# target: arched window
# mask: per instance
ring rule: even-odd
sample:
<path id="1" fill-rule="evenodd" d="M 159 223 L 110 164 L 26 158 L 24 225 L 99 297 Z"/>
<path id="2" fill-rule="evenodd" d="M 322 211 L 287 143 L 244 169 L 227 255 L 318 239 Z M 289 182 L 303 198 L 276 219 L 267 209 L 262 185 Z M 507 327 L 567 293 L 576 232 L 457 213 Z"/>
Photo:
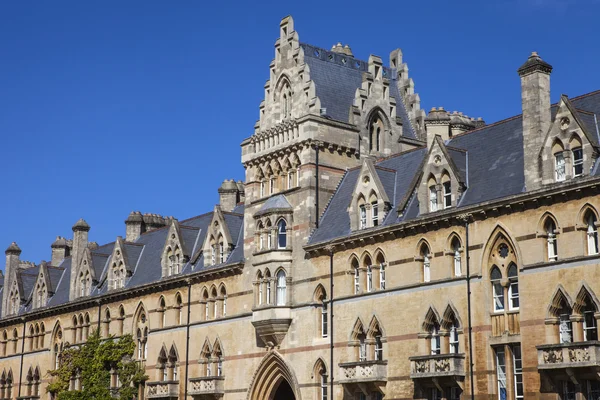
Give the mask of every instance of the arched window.
<path id="1" fill-rule="evenodd" d="M 138 360 L 144 360 L 147 358 L 148 344 L 148 325 L 149 327 L 148 317 L 144 308 L 140 305 L 140 309 L 138 309 L 136 321 L 134 328 L 136 329 L 135 339 L 136 339 L 136 350 Z"/>
<path id="2" fill-rule="evenodd" d="M 596 215 L 590 210 L 588 210 L 585 215 L 585 223 L 587 227 L 586 233 L 587 241 L 587 247 L 588 255 L 593 255 L 598 254 L 598 243 L 597 220 Z"/>
<path id="3" fill-rule="evenodd" d="M 176 295 L 176 308 L 178 325 L 181 325 L 183 322 L 183 308 L 181 295 L 178 292 Z"/>
<path id="4" fill-rule="evenodd" d="M 328 303 L 325 289 L 320 283 L 315 290 L 314 299 L 315 302 L 321 306 L 317 306 L 316 308 L 318 312 L 318 324 L 320 329 L 318 333 L 320 337 L 324 338 L 328 337 Z"/>
<path id="5" fill-rule="evenodd" d="M 363 229 L 367 228 L 367 211 L 366 207 L 365 200 L 361 195 L 358 200 L 359 218 L 359 229 Z"/>
<path id="6" fill-rule="evenodd" d="M 157 362 L 158 380 L 161 381 L 165 381 L 169 380 L 167 364 L 168 361 L 166 351 L 163 344 L 163 346 L 159 354 Z"/>
<path id="7" fill-rule="evenodd" d="M 215 286 L 213 285 L 210 292 L 211 298 L 210 300 L 212 304 L 211 310 L 213 319 L 215 319 L 219 317 L 218 312 L 218 299 L 217 290 Z"/>
<path id="8" fill-rule="evenodd" d="M 504 289 L 501 283 L 502 275 L 500 270 L 498 267 L 494 266 L 491 271 L 490 278 L 492 286 L 493 294 L 494 311 L 503 311 L 505 307 L 504 302 Z"/>
<path id="9" fill-rule="evenodd" d="M 257 273 L 256 281 L 257 291 L 257 297 L 256 302 L 259 306 L 263 304 L 264 298 L 263 290 L 264 282 L 262 272 L 259 270 Z"/>
<path id="10" fill-rule="evenodd" d="M 110 334 L 110 330 L 111 316 L 110 311 L 107 307 L 105 310 L 104 325 L 104 332 L 103 336 L 107 338 Z"/>
<path id="11" fill-rule="evenodd" d="M 218 338 L 213 348 L 214 348 L 212 355 L 213 360 L 215 360 L 215 368 L 216 376 L 223 376 L 223 355 L 220 343 L 219 344 Z"/>
<path id="12" fill-rule="evenodd" d="M 566 180 L 566 164 L 564 154 L 564 149 L 561 143 L 557 141 L 553 146 L 552 150 L 554 155 L 555 179 L 557 182 Z"/>
<path id="13" fill-rule="evenodd" d="M 442 186 L 443 194 L 442 192 L 443 200 L 443 205 L 444 209 L 446 209 L 452 207 L 452 195 L 451 180 L 449 175 L 445 170 L 442 176 Z"/>
<path id="14" fill-rule="evenodd" d="M 265 242 L 264 238 L 265 234 L 264 231 L 264 227 L 261 221 L 260 220 L 257 224 L 258 240 L 258 251 L 261 251 L 265 249 Z"/>
<path id="15" fill-rule="evenodd" d="M 201 353 L 199 363 L 204 365 L 204 375 L 205 377 L 209 377 L 213 376 L 213 374 L 211 362 L 211 349 L 210 344 L 207 339 L 206 339 L 201 351 Z"/>
<path id="16" fill-rule="evenodd" d="M 271 284 L 272 286 L 270 270 L 269 272 L 268 268 L 265 272 L 265 280 L 266 304 L 272 304 L 271 293 Z"/>
<path id="17" fill-rule="evenodd" d="M 53 352 L 52 356 L 53 364 L 55 370 L 60 367 L 60 363 L 61 355 L 63 348 L 63 334 L 60 325 L 55 328 L 52 340 L 52 348 Z"/>
<path id="18" fill-rule="evenodd" d="M 204 288 L 202 296 L 202 301 L 204 305 L 204 320 L 209 320 L 210 318 L 210 308 L 208 290 Z"/>
<path id="19" fill-rule="evenodd" d="M 371 259 L 369 255 L 366 255 L 363 262 L 364 268 L 366 268 L 367 274 L 367 292 L 371 292 L 373 289 L 373 272 L 372 263 Z"/>
<path id="20" fill-rule="evenodd" d="M 351 264 L 352 271 L 353 275 L 353 290 L 354 294 L 359 294 L 360 292 L 360 272 L 358 260 L 355 258 L 353 258 Z"/>
<path id="21" fill-rule="evenodd" d="M 227 314 L 227 294 L 226 290 L 225 285 L 222 284 L 220 288 L 221 307 L 221 314 L 224 318 Z"/>
<path id="22" fill-rule="evenodd" d="M 375 193 L 371 193 L 369 200 L 371 208 L 371 216 L 372 226 L 375 227 L 379 225 L 379 214 L 378 201 L 377 197 Z"/>
<path id="23" fill-rule="evenodd" d="M 384 129 L 384 125 L 382 120 L 378 113 L 377 113 L 372 120 L 369 127 L 369 151 L 382 151 L 382 138 Z"/>
<path id="24" fill-rule="evenodd" d="M 317 389 L 317 400 L 328 400 L 328 377 L 325 365 L 320 358 L 315 365 L 313 374 L 314 378 L 317 382 L 316 381 Z"/>
<path id="25" fill-rule="evenodd" d="M 3 357 L 7 355 L 7 349 L 8 335 L 6 330 L 4 330 L 2 334 L 2 338 L 0 342 L 0 355 Z"/>
<path id="26" fill-rule="evenodd" d="M 9 369 L 9 371 L 6 380 L 6 398 L 10 399 L 12 398 L 12 394 L 13 380 L 12 370 Z"/>
<path id="27" fill-rule="evenodd" d="M 544 225 L 545 232 L 547 236 L 547 255 L 548 261 L 556 261 L 558 256 L 557 247 L 556 228 L 556 224 L 552 218 L 548 217 Z"/>
<path id="28" fill-rule="evenodd" d="M 508 268 L 508 275 L 509 285 L 508 289 L 509 305 L 509 310 L 519 310 L 519 298 L 518 275 L 518 271 L 517 266 L 513 263 L 511 263 Z"/>
<path id="29" fill-rule="evenodd" d="M 458 277 L 462 275 L 462 270 L 461 249 L 461 245 L 459 239 L 455 236 L 451 242 L 451 246 L 453 258 L 454 276 Z"/>
<path id="30" fill-rule="evenodd" d="M 420 254 L 422 259 L 423 265 L 422 264 L 423 276 L 423 282 L 429 282 L 431 279 L 431 270 L 430 259 L 431 255 L 430 250 L 427 244 L 423 243 L 421 246 Z"/>
<path id="31" fill-rule="evenodd" d="M 280 219 L 278 223 L 278 248 L 281 249 L 285 249 L 287 246 L 287 225 L 285 220 L 284 219 Z"/>
<path id="32" fill-rule="evenodd" d="M 287 303 L 286 294 L 287 296 L 286 289 L 287 284 L 286 281 L 286 276 L 285 271 L 282 269 L 278 271 L 276 278 L 277 278 L 277 287 L 276 304 L 281 307 Z"/>
<path id="33" fill-rule="evenodd" d="M 124 308 L 122 304 L 119 308 L 119 318 L 118 331 L 118 335 L 123 335 L 123 333 L 124 321 L 126 316 Z"/>
<path id="34" fill-rule="evenodd" d="M 271 222 L 268 220 L 267 219 L 266 226 L 267 244 L 267 249 L 272 249 L 272 231 Z"/>
<path id="35" fill-rule="evenodd" d="M 423 329 L 426 333 L 426 337 L 429 343 L 429 354 L 433 355 L 440 354 L 441 350 L 440 335 L 440 325 L 437 314 L 434 310 L 430 308 L 425 317 L 423 325 Z"/>
<path id="36" fill-rule="evenodd" d="M 178 359 L 176 350 L 174 346 L 171 346 L 169 353 L 168 360 L 168 366 L 170 371 L 169 376 L 170 374 L 170 380 L 177 381 L 178 381 Z"/>
<path id="37" fill-rule="evenodd" d="M 159 327 L 162 328 L 166 327 L 167 323 L 166 318 L 166 304 L 165 300 L 163 296 L 161 296 L 159 300 L 158 314 L 159 320 Z"/>
<path id="38" fill-rule="evenodd" d="M 438 204 L 437 187 L 437 183 L 434 177 L 432 176 L 431 176 L 428 181 L 428 190 L 429 206 L 429 210 L 430 212 L 434 212 L 438 210 Z"/>

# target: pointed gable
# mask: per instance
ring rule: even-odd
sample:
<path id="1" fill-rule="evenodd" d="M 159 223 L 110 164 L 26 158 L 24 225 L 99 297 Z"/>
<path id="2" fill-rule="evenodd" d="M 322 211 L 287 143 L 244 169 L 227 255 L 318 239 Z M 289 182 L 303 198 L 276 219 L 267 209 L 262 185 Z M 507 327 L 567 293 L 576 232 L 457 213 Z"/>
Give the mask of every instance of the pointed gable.
<path id="1" fill-rule="evenodd" d="M 370 227 L 381 225 L 391 205 L 390 198 L 385 186 L 391 186 L 393 189 L 395 171 L 380 167 L 375 167 L 371 158 L 366 158 L 363 162 L 353 192 L 352 198 L 348 207 L 348 212 L 350 216 L 352 230 L 364 229 Z M 384 182 L 391 183 L 384 186 Z"/>
<path id="2" fill-rule="evenodd" d="M 202 247 L 204 255 L 204 265 L 207 266 L 220 264 L 226 261 L 228 256 L 233 249 L 235 245 L 226 220 L 224 214 L 219 206 L 215 206 L 215 208 L 211 222 L 207 228 L 207 233 Z"/>
<path id="3" fill-rule="evenodd" d="M 180 226 L 177 220 L 173 219 L 170 224 L 165 243 L 163 247 L 161 259 L 161 266 L 162 276 L 165 277 L 175 275 L 180 273 L 187 262 L 190 258 L 190 254 L 193 249 L 185 240 Z"/>
<path id="4" fill-rule="evenodd" d="M 541 162 L 541 175 L 543 184 L 549 184 L 582 176 L 586 176 L 590 174 L 597 158 L 598 138 L 598 133 L 595 127 L 595 115 L 590 112 L 576 109 L 566 95 L 562 95 L 556 109 L 555 117 L 542 143 L 539 153 L 539 158 Z"/>
<path id="5" fill-rule="evenodd" d="M 434 212 L 456 206 L 466 186 L 466 153 L 458 149 L 448 149 L 440 136 L 436 135 L 434 138 L 428 153 L 423 162 L 421 177 L 417 190 L 417 194 L 419 202 L 419 210 L 420 214 L 425 214 L 429 212 Z"/>
<path id="6" fill-rule="evenodd" d="M 133 273 L 135 265 L 131 265 L 129 256 L 128 256 L 126 247 L 122 237 L 119 236 L 115 242 L 112 254 L 110 260 L 110 264 L 108 274 L 109 289 L 118 289 L 124 287 L 126 278 L 130 277 Z"/>

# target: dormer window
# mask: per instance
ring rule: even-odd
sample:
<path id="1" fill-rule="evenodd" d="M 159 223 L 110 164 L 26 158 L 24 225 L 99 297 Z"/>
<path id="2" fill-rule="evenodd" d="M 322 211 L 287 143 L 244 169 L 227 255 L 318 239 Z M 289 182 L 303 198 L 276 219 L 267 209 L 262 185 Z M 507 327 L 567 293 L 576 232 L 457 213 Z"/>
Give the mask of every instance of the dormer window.
<path id="1" fill-rule="evenodd" d="M 583 175 L 583 152 L 582 147 L 572 148 L 573 173 L 573 176 L 576 177 Z"/>
<path id="2" fill-rule="evenodd" d="M 374 226 L 378 226 L 378 205 L 376 201 L 375 201 L 371 204 L 372 216 L 372 225 Z"/>
<path id="3" fill-rule="evenodd" d="M 450 208 L 452 205 L 452 198 L 451 183 L 449 179 L 448 181 L 444 182 L 443 185 L 443 198 L 444 208 Z"/>
<path id="4" fill-rule="evenodd" d="M 555 162 L 555 179 L 557 182 L 564 181 L 566 178 L 566 167 L 564 155 L 562 151 L 561 151 L 554 154 Z"/>
<path id="5" fill-rule="evenodd" d="M 437 195 L 436 185 L 432 185 L 430 186 L 429 187 L 429 206 L 430 212 L 434 212 L 438 210 Z"/>
<path id="6" fill-rule="evenodd" d="M 359 206 L 360 214 L 360 218 L 359 229 L 365 229 L 367 226 L 367 217 L 366 206 L 367 205 L 363 204 Z"/>

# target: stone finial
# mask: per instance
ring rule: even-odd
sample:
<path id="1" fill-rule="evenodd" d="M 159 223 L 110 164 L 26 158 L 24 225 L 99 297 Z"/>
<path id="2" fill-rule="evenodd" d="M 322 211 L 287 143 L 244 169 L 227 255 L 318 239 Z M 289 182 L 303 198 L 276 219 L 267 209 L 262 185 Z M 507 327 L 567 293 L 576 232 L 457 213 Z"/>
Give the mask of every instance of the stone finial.
<path id="1" fill-rule="evenodd" d="M 73 225 L 72 229 L 74 232 L 77 231 L 86 231 L 86 232 L 90 230 L 90 227 L 85 220 L 81 218 Z"/>
<path id="2" fill-rule="evenodd" d="M 8 255 L 20 255 L 22 251 L 21 250 L 17 244 L 16 242 L 12 242 L 5 251 L 5 254 Z"/>
<path id="3" fill-rule="evenodd" d="M 517 71 L 520 76 L 528 75 L 535 72 L 539 72 L 547 74 L 550 74 L 553 68 L 551 65 L 541 59 L 537 52 L 533 51 L 527 60 Z"/>

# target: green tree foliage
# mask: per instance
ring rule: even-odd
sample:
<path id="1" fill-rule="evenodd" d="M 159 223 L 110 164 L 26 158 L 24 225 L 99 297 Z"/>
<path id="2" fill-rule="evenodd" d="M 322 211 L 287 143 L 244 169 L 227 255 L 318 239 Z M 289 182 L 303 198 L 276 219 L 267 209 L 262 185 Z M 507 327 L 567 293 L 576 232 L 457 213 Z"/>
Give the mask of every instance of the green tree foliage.
<path id="1" fill-rule="evenodd" d="M 59 368 L 48 372 L 54 378 L 47 388 L 48 392 L 56 395 L 57 400 L 110 400 L 114 399 L 110 389 L 111 379 L 111 370 L 117 371 L 121 385 L 118 391 L 118 397 L 122 400 L 132 400 L 137 394 L 139 384 L 148 379 L 140 365 L 132 358 L 135 348 L 135 343 L 131 335 L 125 335 L 117 340 L 112 337 L 103 340 L 96 329 L 88 338 L 86 343 L 82 345 L 67 345 L 61 355 Z M 73 376 L 80 376 L 81 390 L 69 390 L 69 383 Z"/>

